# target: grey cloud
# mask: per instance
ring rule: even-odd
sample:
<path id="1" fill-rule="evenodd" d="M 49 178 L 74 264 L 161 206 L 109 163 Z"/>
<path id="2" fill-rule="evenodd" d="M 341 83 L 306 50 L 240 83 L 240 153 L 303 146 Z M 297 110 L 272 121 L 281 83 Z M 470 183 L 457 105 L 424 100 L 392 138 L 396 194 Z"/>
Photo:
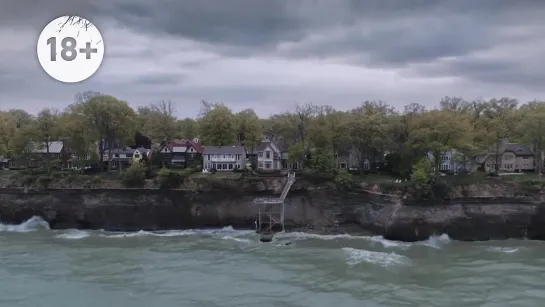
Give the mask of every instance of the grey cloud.
<path id="1" fill-rule="evenodd" d="M 536 97 L 544 95 L 545 67 L 542 56 L 545 52 L 545 44 L 540 41 L 544 28 L 542 17 L 545 12 L 545 2 L 528 0 L 411 0 L 348 0 L 340 1 L 318 0 L 199 0 L 167 0 L 157 1 L 135 0 L 63 0 L 35 1 L 0 0 L 0 39 L 14 41 L 9 45 L 0 46 L 4 59 L 0 59 L 0 108 L 27 105 L 34 109 L 51 104 L 58 107 L 71 103 L 77 91 L 94 90 L 120 96 L 135 105 L 142 105 L 155 100 L 170 99 L 180 104 L 179 111 L 185 114 L 198 110 L 198 100 L 205 99 L 229 103 L 235 109 L 253 107 L 261 114 L 283 111 L 297 102 L 328 103 L 340 108 L 349 108 L 367 99 L 385 99 L 398 106 L 407 102 L 436 103 L 442 95 L 495 96 L 499 93 Z M 56 83 L 42 71 L 35 59 L 35 41 L 41 28 L 54 18 L 64 14 L 80 14 L 94 22 L 102 32 L 107 45 L 105 59 L 99 72 L 83 84 L 69 85 Z"/>

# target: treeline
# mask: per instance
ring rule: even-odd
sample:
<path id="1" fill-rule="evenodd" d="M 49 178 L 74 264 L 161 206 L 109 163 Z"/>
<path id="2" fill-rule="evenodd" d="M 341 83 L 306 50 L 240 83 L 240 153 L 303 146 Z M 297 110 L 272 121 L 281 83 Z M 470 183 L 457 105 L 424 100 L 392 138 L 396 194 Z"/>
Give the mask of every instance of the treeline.
<path id="1" fill-rule="evenodd" d="M 315 157 L 331 157 L 351 152 L 356 155 L 362 170 L 365 159 L 370 161 L 386 152 L 390 152 L 388 164 L 391 172 L 407 178 L 427 153 L 432 153 L 434 157 L 440 157 L 447 151 L 454 148 L 468 158 L 490 147 L 502 137 L 532 145 L 538 152 L 545 148 L 545 103 L 537 101 L 522 104 L 512 98 L 505 98 L 485 100 L 468 100 L 458 97 L 444 97 L 436 108 L 430 109 L 416 103 L 407 104 L 403 110 L 397 110 L 384 101 L 366 101 L 354 109 L 342 111 L 330 106 L 321 106 L 310 104 L 297 105 L 292 109 L 265 119 L 259 118 L 252 108 L 235 113 L 226 104 L 203 102 L 201 110 L 195 119 L 191 118 L 180 119 L 175 116 L 175 104 L 169 101 L 160 101 L 134 110 L 128 103 L 111 96 L 95 92 L 85 92 L 77 95 L 74 103 L 63 110 L 45 108 L 35 116 L 21 110 L 10 110 L 0 111 L 0 155 L 13 159 L 24 157 L 31 150 L 30 146 L 37 143 L 47 147 L 48 141 L 63 139 L 70 139 L 70 148 L 77 155 L 84 155 L 95 150 L 95 145 L 103 140 L 116 139 L 119 145 L 134 145 L 135 134 L 141 134 L 150 139 L 153 146 L 158 148 L 174 139 L 192 139 L 198 137 L 203 145 L 227 145 L 240 142 L 250 149 L 260 142 L 264 134 L 273 139 L 282 138 L 289 146 L 290 160 L 299 162 L 302 167 L 310 166 L 308 158 L 311 153 Z M 439 171 L 440 159 L 429 160 L 430 168 Z M 97 158 L 102 161 L 103 149 Z M 538 166 L 542 165 L 537 154 Z"/>

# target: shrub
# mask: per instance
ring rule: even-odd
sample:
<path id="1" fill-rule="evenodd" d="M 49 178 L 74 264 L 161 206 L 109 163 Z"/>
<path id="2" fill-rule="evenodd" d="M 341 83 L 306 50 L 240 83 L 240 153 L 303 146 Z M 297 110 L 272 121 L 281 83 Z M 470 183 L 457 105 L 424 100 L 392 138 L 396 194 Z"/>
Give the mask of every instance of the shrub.
<path id="1" fill-rule="evenodd" d="M 102 178 L 99 176 L 93 176 L 90 181 L 92 185 L 93 184 L 100 184 L 102 182 Z"/>
<path id="2" fill-rule="evenodd" d="M 145 184 L 146 174 L 146 167 L 144 167 L 139 163 L 133 163 L 122 175 L 122 182 L 124 186 L 129 187 L 140 187 L 144 185 Z"/>
<path id="3" fill-rule="evenodd" d="M 172 171 L 166 168 L 162 168 L 158 173 L 156 180 L 159 184 L 161 188 L 175 188 L 179 186 L 183 181 L 183 177 L 181 173 L 174 171 Z"/>
<path id="4" fill-rule="evenodd" d="M 341 171 L 335 176 L 334 181 L 335 185 L 338 190 L 347 191 L 353 190 L 356 186 L 356 183 L 353 178 L 351 174 L 345 171 Z"/>
<path id="5" fill-rule="evenodd" d="M 49 175 L 42 175 L 37 178 L 37 183 L 43 188 L 47 188 L 52 181 L 53 181 L 54 177 Z"/>

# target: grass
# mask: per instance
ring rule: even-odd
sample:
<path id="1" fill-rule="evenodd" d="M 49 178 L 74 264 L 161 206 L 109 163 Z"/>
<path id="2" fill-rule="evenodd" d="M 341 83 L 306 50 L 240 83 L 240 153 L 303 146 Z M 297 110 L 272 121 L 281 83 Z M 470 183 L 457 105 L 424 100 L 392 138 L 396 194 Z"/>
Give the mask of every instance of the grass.
<path id="1" fill-rule="evenodd" d="M 214 174 L 208 173 L 198 172 L 189 176 L 189 178 L 206 178 L 227 179 L 237 179 L 241 178 L 243 173 L 227 172 L 217 172 Z"/>
<path id="2" fill-rule="evenodd" d="M 399 178 L 392 175 L 386 174 L 366 174 L 362 176 L 360 175 L 353 175 L 353 179 L 356 181 L 368 184 L 381 184 L 394 183 L 395 180 L 399 179 Z"/>

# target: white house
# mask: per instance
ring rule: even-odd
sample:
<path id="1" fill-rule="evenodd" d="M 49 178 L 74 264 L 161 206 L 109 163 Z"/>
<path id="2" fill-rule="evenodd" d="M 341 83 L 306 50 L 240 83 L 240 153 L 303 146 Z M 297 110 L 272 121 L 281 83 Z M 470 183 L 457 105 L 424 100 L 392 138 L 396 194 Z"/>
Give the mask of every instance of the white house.
<path id="1" fill-rule="evenodd" d="M 257 160 L 257 169 L 262 170 L 278 170 L 282 169 L 282 154 L 280 150 L 277 145 L 267 140 L 261 142 L 256 146 Z"/>
<path id="2" fill-rule="evenodd" d="M 456 173 L 460 172 L 464 170 L 469 170 L 470 168 L 468 164 L 469 163 L 467 159 L 464 159 L 463 155 L 455 149 L 447 151 L 442 155 L 441 159 L 440 170 L 441 172 Z M 434 157 L 432 153 L 428 153 L 428 156 L 432 161 Z"/>
<path id="3" fill-rule="evenodd" d="M 226 146 L 203 146 L 203 168 L 208 170 L 215 169 L 218 171 L 233 171 L 233 169 L 246 169 L 246 151 L 244 147 L 240 145 L 228 145 Z"/>

